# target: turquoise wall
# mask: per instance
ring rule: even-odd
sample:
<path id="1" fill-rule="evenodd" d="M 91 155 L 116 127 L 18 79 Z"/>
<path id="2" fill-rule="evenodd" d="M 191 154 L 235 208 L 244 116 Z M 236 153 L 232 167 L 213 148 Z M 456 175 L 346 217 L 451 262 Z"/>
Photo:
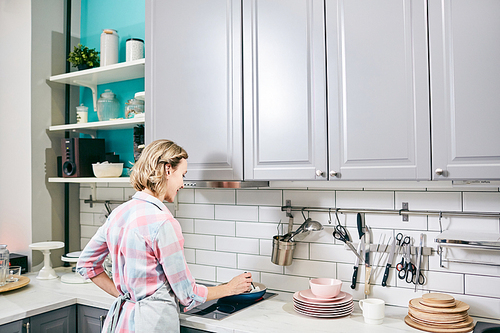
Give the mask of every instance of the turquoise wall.
<path id="1" fill-rule="evenodd" d="M 145 0 L 81 0 L 81 44 L 100 51 L 100 36 L 103 29 L 112 29 L 117 30 L 119 37 L 119 62 L 125 62 L 126 56 L 126 39 L 131 38 L 137 38 L 145 40 Z M 96 137 L 106 139 L 106 152 L 114 152 L 120 155 L 120 161 L 124 163 L 124 167 L 130 167 L 133 160 L 133 129 L 98 131 Z M 98 98 L 105 89 L 112 89 L 120 103 L 121 117 L 124 117 L 125 102 L 134 97 L 135 93 L 144 90 L 144 78 L 126 81 L 98 86 Z M 87 106 L 89 110 L 88 122 L 98 121 L 97 113 L 93 111 L 93 103 L 91 91 L 87 88 L 80 88 L 80 102 Z"/>

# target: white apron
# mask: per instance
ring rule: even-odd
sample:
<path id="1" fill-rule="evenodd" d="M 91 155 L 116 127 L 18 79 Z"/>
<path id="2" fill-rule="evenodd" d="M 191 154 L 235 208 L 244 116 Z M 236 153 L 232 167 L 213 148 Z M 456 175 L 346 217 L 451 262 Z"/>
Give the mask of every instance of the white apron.
<path id="1" fill-rule="evenodd" d="M 135 333 L 156 333 L 167 332 L 180 333 L 179 310 L 178 300 L 167 282 L 155 292 L 155 293 L 137 302 L 131 301 L 129 293 L 119 296 L 112 305 L 108 313 L 109 320 L 107 333 L 115 332 L 119 317 L 121 307 L 125 301 L 135 303 L 134 313 Z"/>

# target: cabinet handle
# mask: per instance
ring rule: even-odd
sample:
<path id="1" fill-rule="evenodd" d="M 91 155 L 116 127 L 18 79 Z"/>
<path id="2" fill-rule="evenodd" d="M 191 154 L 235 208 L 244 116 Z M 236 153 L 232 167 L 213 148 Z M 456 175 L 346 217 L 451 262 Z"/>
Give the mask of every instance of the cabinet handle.
<path id="1" fill-rule="evenodd" d="M 316 170 L 316 176 L 319 177 L 323 177 L 324 176 L 324 172 L 320 170 Z"/>
<path id="2" fill-rule="evenodd" d="M 25 324 L 22 325 L 26 328 L 26 333 L 30 333 L 30 323 L 29 322 Z"/>
<path id="3" fill-rule="evenodd" d="M 330 171 L 329 175 L 332 177 L 339 177 L 339 173 L 335 171 Z"/>
<path id="4" fill-rule="evenodd" d="M 444 173 L 443 169 L 439 168 L 438 167 L 435 171 L 436 174 L 439 175 L 443 175 Z"/>
<path id="5" fill-rule="evenodd" d="M 99 315 L 100 326 L 100 330 L 102 331 L 105 319 L 106 319 L 106 315 L 101 315 L 100 317 Z"/>

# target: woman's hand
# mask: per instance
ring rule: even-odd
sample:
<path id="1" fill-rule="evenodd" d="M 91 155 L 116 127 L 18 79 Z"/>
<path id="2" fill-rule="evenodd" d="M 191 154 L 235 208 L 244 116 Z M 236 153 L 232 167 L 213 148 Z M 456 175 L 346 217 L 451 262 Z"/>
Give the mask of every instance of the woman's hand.
<path id="1" fill-rule="evenodd" d="M 227 284 L 229 295 L 234 295 L 243 293 L 251 290 L 251 281 L 252 283 L 251 273 L 244 273 L 235 277 L 230 281 Z"/>
<path id="2" fill-rule="evenodd" d="M 243 293 L 251 290 L 251 281 L 252 283 L 251 273 L 244 273 L 235 277 L 227 283 L 223 284 L 213 287 L 208 287 L 207 301 L 224 297 Z"/>

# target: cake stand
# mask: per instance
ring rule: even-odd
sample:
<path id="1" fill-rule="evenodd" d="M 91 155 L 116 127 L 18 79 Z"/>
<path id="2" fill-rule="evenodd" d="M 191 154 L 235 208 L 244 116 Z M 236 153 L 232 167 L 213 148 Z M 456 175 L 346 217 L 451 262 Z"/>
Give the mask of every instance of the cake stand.
<path id="1" fill-rule="evenodd" d="M 74 273 L 67 273 L 61 276 L 61 282 L 71 284 L 79 284 L 88 283 L 92 280 L 83 278 L 79 273 L 75 271 Z M 61 256 L 61 260 L 65 262 L 73 263 L 77 262 L 81 253 L 81 251 L 76 251 L 78 252 L 72 252 L 65 255 Z M 76 265 L 72 265 L 72 269 L 74 269 Z"/>
<path id="2" fill-rule="evenodd" d="M 42 242 L 30 244 L 29 247 L 34 250 L 37 250 L 42 252 L 44 256 L 44 266 L 39 272 L 36 278 L 45 280 L 50 279 L 54 279 L 58 277 L 51 265 L 50 256 L 51 250 L 62 248 L 66 245 L 62 242 L 54 241 L 49 242 Z"/>

